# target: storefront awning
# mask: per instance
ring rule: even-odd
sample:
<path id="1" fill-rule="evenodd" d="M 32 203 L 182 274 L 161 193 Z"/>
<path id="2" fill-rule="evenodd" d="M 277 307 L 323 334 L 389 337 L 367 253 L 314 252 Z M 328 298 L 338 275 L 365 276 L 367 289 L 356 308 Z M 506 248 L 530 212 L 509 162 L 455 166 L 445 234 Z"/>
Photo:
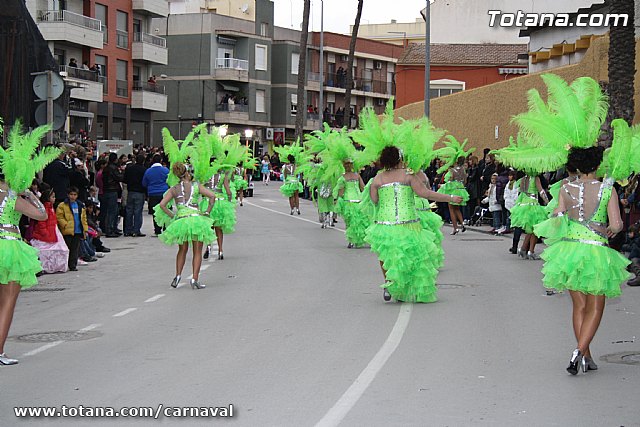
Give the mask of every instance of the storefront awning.
<path id="1" fill-rule="evenodd" d="M 79 111 L 73 110 L 69 110 L 69 115 L 71 116 L 88 118 L 93 119 L 94 117 L 94 113 L 90 112 Z"/>

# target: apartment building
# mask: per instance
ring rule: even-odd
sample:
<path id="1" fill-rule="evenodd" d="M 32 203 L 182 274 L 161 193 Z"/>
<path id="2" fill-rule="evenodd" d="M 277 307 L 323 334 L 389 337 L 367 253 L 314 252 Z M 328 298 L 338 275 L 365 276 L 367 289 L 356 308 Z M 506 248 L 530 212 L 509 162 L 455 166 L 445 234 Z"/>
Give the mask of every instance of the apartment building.
<path id="1" fill-rule="evenodd" d="M 152 19 L 168 16 L 168 4 L 166 0 L 27 0 L 26 4 L 58 64 L 60 73 L 70 91 L 69 112 L 64 131 L 68 138 L 73 138 L 83 130 L 89 132 L 90 137 L 97 139 L 132 139 L 136 143 L 152 144 L 154 112 L 166 111 L 167 97 L 163 92 L 164 88 L 153 82 L 154 66 L 168 63 L 166 40 L 157 35 L 158 30 L 152 27 Z"/>
<path id="2" fill-rule="evenodd" d="M 168 127 L 173 134 L 183 138 L 196 123 L 205 122 L 217 125 L 227 125 L 229 132 L 242 134 L 244 138 L 266 145 L 294 137 L 296 112 L 301 108 L 305 115 L 304 131 L 320 129 L 323 110 L 325 120 L 335 126 L 347 125 L 339 114 L 344 104 L 346 78 L 337 75 L 339 70 L 346 68 L 350 36 L 325 32 L 324 40 L 323 71 L 324 106 L 320 106 L 320 33 L 309 33 L 305 100 L 297 100 L 297 89 L 300 31 L 273 26 L 273 2 L 269 0 L 256 0 L 252 5 L 253 19 L 242 19 L 205 10 L 201 13 L 172 14 L 166 19 L 155 20 L 161 36 L 166 37 L 169 48 L 169 62 L 167 66 L 157 67 L 158 84 L 164 86 L 169 99 L 169 106 L 166 113 L 157 114 L 155 132 L 158 139 L 161 127 Z M 402 51 L 402 47 L 364 39 L 357 42 L 354 69 L 354 86 L 352 91 L 351 110 L 356 114 L 365 106 L 371 106 L 381 113 L 387 101 L 394 94 L 394 78 L 395 64 Z M 357 122 L 355 118 L 350 125 L 355 126 Z"/>

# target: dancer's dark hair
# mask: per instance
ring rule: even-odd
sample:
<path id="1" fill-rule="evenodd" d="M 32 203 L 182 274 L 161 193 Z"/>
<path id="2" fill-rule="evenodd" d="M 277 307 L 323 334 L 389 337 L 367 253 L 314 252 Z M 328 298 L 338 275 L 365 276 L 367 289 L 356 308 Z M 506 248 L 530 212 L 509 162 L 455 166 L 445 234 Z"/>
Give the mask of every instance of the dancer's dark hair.
<path id="1" fill-rule="evenodd" d="M 394 146 L 387 146 L 382 150 L 380 158 L 380 163 L 383 169 L 390 169 L 396 167 L 401 161 L 399 149 Z"/>
<path id="2" fill-rule="evenodd" d="M 572 148 L 569 153 L 567 164 L 567 170 L 573 170 L 585 174 L 591 173 L 597 170 L 603 159 L 604 148 L 599 146 L 595 146 L 587 148 Z"/>

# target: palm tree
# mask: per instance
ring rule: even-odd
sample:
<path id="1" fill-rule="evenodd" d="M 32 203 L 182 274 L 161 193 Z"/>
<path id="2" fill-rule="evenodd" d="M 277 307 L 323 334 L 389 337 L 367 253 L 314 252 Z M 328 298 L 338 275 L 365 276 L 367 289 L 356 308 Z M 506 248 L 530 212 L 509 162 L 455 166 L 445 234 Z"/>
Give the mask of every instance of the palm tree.
<path id="1" fill-rule="evenodd" d="M 305 0 L 304 4 L 302 28 L 300 40 L 300 46 L 297 82 L 297 105 L 295 125 L 295 139 L 302 138 L 303 132 L 304 116 L 306 111 L 305 104 L 305 92 L 306 70 L 306 59 L 308 32 L 308 28 L 310 12 L 310 0 Z"/>
<path id="2" fill-rule="evenodd" d="M 610 14 L 628 14 L 628 21 L 626 26 L 612 24 L 610 28 L 610 39 L 608 65 L 608 91 L 610 98 L 609 112 L 605 126 L 606 134 L 604 144 L 610 147 L 613 136 L 610 124 L 613 119 L 622 118 L 631 126 L 634 115 L 634 87 L 635 65 L 635 38 L 634 15 L 634 0 L 610 0 Z"/>
<path id="3" fill-rule="evenodd" d="M 346 89 L 345 96 L 344 119 L 344 123 L 349 129 L 350 125 L 351 99 L 351 92 L 353 84 L 353 76 L 352 74 L 353 70 L 354 56 L 358 32 L 363 8 L 363 0 L 358 0 L 357 12 L 352 32 L 350 43 L 346 74 Z"/>

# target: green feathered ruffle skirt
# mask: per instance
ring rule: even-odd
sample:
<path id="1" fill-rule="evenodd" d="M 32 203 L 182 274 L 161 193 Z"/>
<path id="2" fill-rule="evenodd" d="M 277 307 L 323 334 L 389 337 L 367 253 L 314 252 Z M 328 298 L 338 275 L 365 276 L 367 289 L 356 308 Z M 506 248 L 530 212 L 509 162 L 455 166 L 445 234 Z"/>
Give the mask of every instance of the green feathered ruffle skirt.
<path id="1" fill-rule="evenodd" d="M 422 228 L 420 222 L 400 225 L 385 225 L 373 223 L 367 230 L 365 239 L 371 246 L 371 251 L 376 253 L 383 264 L 383 268 L 387 271 L 387 283 L 381 286 L 388 290 L 392 297 L 399 301 L 427 303 L 437 301 L 436 279 L 438 274 L 437 267 L 437 248 L 430 233 Z"/>
<path id="2" fill-rule="evenodd" d="M 297 181 L 292 181 L 286 182 L 281 186 L 279 191 L 286 197 L 289 198 L 293 196 L 294 196 L 295 192 L 301 193 L 304 189 L 302 183 L 296 180 Z"/>
<path id="3" fill-rule="evenodd" d="M 449 202 L 449 204 L 457 206 L 465 206 L 469 200 L 470 196 L 465 187 L 461 182 L 457 181 L 449 181 L 439 188 L 437 192 L 443 194 L 458 196 L 462 197 L 463 200 L 460 204 Z"/>
<path id="4" fill-rule="evenodd" d="M 0 239 L 0 252 L 2 255 L 0 258 L 0 286 L 13 282 L 18 283 L 22 289 L 30 288 L 38 283 L 36 274 L 43 270 L 38 257 L 38 250 L 19 240 Z"/>
<path id="5" fill-rule="evenodd" d="M 365 242 L 366 229 L 369 227 L 370 223 L 368 217 L 360 210 L 359 203 L 353 202 L 348 202 L 338 198 L 337 207 L 337 212 L 345 219 L 346 233 L 346 238 L 349 243 L 351 243 L 357 247 L 362 246 Z"/>
<path id="6" fill-rule="evenodd" d="M 442 247 L 443 235 L 441 228 L 444 223 L 441 217 L 433 211 L 418 211 L 420 222 L 422 227 L 433 235 L 433 240 L 438 251 L 434 254 L 434 258 L 438 261 L 436 264 L 439 270 L 444 264 L 444 251 Z"/>
<path id="7" fill-rule="evenodd" d="M 205 215 L 198 215 L 174 219 L 160 235 L 159 238 L 162 242 L 168 245 L 181 244 L 194 241 L 206 243 L 213 241 L 214 237 L 212 229 L 212 222 L 211 218 Z"/>
<path id="8" fill-rule="evenodd" d="M 534 226 L 544 221 L 548 218 L 548 212 L 544 207 L 539 205 L 537 201 L 529 202 L 526 199 L 524 202 L 518 203 L 511 209 L 511 226 L 522 228 L 526 234 L 533 234 Z"/>
<path id="9" fill-rule="evenodd" d="M 236 192 L 239 191 L 244 190 L 248 188 L 248 181 L 242 178 L 239 178 L 234 180 L 233 181 L 232 183 Z"/>

